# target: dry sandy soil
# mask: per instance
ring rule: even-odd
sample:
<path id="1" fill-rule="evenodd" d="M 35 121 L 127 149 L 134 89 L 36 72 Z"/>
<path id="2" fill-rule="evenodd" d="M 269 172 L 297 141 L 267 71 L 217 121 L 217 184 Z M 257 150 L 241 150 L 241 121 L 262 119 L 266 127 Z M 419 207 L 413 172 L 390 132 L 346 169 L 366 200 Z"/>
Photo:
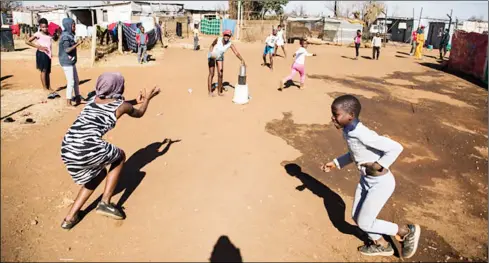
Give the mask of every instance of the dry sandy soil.
<path id="1" fill-rule="evenodd" d="M 364 107 L 360 118 L 369 127 L 402 143 L 406 149 L 392 168 L 397 180 L 397 189 L 379 217 L 399 223 L 419 223 L 423 229 L 419 251 L 410 261 L 487 261 L 487 151 L 487 90 L 455 76 L 429 67 L 438 63 L 428 56 L 421 64 L 402 53 L 410 48 L 383 48 L 379 62 L 367 59 L 351 60 L 354 50 L 346 47 L 309 46 L 318 56 L 307 59 L 307 89 L 302 91 L 292 87 L 281 92 L 277 91 L 279 80 L 289 73 L 291 58 L 276 58 L 274 72 L 260 66 L 263 45 L 236 43 L 248 64 L 248 83 L 252 99 L 248 105 L 235 105 L 231 102 L 233 89 L 224 97 L 208 98 L 206 88 L 206 53 L 174 47 L 153 50 L 155 60 L 144 66 L 135 65 L 135 55 L 111 56 L 94 67 L 88 67 L 88 54 L 82 51 L 79 71 L 82 96 L 92 91 L 97 77 L 104 71 L 120 71 L 126 78 L 126 98 L 134 98 L 141 89 L 159 85 L 163 92 L 152 101 L 146 116 L 141 119 L 122 118 L 115 129 L 106 135 L 106 139 L 124 149 L 128 158 L 115 202 L 123 206 L 128 217 L 123 222 L 97 216 L 92 209 L 103 188 L 98 189 L 87 205 L 87 216 L 70 232 L 62 230 L 60 224 L 78 190 L 68 174 L 60 158 L 61 139 L 81 109 L 65 110 L 62 99 L 39 103 L 44 97 L 37 72 L 32 49 L 2 54 L 1 123 L 2 132 L 1 181 L 1 261 L 205 261 L 222 259 L 252 261 L 401 261 L 399 257 L 369 258 L 355 252 L 363 237 L 350 218 L 352 197 L 359 177 L 354 167 L 326 174 L 320 172 L 319 165 L 347 151 L 341 135 L 330 123 L 330 105 L 334 97 L 344 93 L 356 94 Z M 230 53 L 226 55 L 225 80 L 233 84 L 237 81 L 239 61 Z M 61 88 L 66 84 L 60 65 L 53 65 L 53 88 Z M 26 114 L 36 119 L 36 124 L 22 124 Z M 17 122 L 3 123 L 5 116 L 11 116 Z M 291 43 L 287 48 L 290 54 L 298 47 Z M 363 49 L 361 54 L 370 56 L 371 50 Z"/>

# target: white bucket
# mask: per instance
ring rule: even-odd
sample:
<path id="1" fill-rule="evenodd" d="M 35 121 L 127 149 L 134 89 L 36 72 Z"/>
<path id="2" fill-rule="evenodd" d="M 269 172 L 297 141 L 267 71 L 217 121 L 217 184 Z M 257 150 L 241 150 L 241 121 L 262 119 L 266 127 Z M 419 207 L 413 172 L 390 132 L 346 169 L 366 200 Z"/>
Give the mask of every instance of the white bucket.
<path id="1" fill-rule="evenodd" d="M 249 102 L 249 98 L 248 87 L 247 85 L 236 85 L 234 91 L 234 93 L 233 102 L 237 104 L 245 104 Z"/>

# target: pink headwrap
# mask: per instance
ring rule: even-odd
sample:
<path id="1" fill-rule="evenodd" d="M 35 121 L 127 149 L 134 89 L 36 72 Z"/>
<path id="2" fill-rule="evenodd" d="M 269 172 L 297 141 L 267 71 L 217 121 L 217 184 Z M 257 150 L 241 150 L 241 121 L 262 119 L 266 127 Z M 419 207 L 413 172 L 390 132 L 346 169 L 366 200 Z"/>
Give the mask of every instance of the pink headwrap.
<path id="1" fill-rule="evenodd" d="M 124 82 L 125 82 L 124 78 L 120 73 L 114 72 L 110 72 L 108 73 L 104 73 L 97 78 L 96 89 L 96 94 L 99 98 L 104 99 L 124 99 L 123 95 L 124 89 Z"/>

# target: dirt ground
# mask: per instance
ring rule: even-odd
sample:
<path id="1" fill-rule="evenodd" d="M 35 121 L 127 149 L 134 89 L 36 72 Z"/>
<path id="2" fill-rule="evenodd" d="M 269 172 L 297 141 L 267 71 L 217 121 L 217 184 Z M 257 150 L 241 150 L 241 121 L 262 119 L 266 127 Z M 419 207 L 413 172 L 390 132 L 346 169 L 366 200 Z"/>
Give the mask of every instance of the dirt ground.
<path id="1" fill-rule="evenodd" d="M 353 193 L 359 178 L 354 166 L 327 174 L 320 172 L 319 165 L 347 151 L 340 132 L 330 122 L 330 104 L 336 96 L 347 93 L 357 95 L 362 103 L 361 119 L 369 127 L 400 142 L 406 148 L 392 168 L 397 184 L 396 191 L 381 213 L 380 218 L 400 223 L 418 223 L 423 227 L 419 251 L 410 261 L 487 261 L 487 170 L 488 160 L 487 137 L 487 90 L 460 78 L 436 69 L 437 62 L 429 56 L 421 64 L 405 54 L 409 47 L 389 47 L 382 49 L 379 62 L 365 58 L 353 61 L 353 48 L 328 46 L 309 46 L 319 56 L 306 58 L 307 88 L 301 91 L 294 87 L 278 92 L 278 81 L 290 73 L 291 55 L 298 44 L 287 45 L 288 58 L 276 57 L 274 72 L 261 66 L 262 44 L 235 43 L 247 63 L 247 78 L 252 100 L 246 105 L 232 104 L 232 88 L 224 97 L 208 98 L 206 87 L 206 52 L 181 48 L 178 43 L 165 50 L 158 48 L 153 51 L 155 60 L 144 66 L 136 65 L 135 54 L 111 55 L 93 67 L 89 66 L 87 52 L 81 52 L 79 71 L 82 96 L 92 91 L 97 77 L 105 71 L 120 71 L 126 78 L 126 98 L 131 99 L 142 89 L 158 85 L 163 92 L 152 101 L 146 115 L 140 119 L 122 118 L 106 139 L 122 148 L 128 156 L 118 194 L 113 200 L 123 207 L 128 217 L 123 222 L 97 216 L 92 209 L 103 188 L 98 189 L 87 205 L 87 216 L 70 232 L 62 230 L 60 224 L 78 190 L 60 159 L 60 144 L 63 136 L 82 108 L 65 109 L 62 98 L 39 104 L 45 95 L 41 89 L 32 49 L 1 55 L 1 125 L 2 130 L 1 183 L 1 261 L 205 261 L 222 259 L 244 261 L 401 261 L 400 257 L 380 258 L 363 257 L 355 251 L 363 237 L 350 218 Z M 237 83 L 239 62 L 230 51 L 225 60 L 225 82 Z M 64 98 L 65 78 L 58 64 L 53 66 L 52 84 Z M 36 119 L 36 124 L 22 124 L 26 114 Z M 17 120 L 12 123 L 2 122 L 7 115 Z M 361 55 L 370 56 L 371 50 L 362 48 Z M 211 39 L 204 39 L 204 49 Z"/>

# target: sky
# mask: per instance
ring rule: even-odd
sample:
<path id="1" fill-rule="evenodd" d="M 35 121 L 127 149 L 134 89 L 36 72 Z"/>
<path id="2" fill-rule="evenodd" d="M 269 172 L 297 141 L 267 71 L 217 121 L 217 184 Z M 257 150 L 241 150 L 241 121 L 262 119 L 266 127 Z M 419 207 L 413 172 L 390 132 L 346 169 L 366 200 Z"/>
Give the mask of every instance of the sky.
<path id="1" fill-rule="evenodd" d="M 488 20 L 488 1 L 383 1 L 386 3 L 388 16 L 413 17 L 413 8 L 417 19 L 422 7 L 423 9 L 422 17 L 439 18 L 448 18 L 446 14 L 450 14 L 450 10 L 453 9 L 453 19 L 457 18 L 462 20 L 470 18 L 472 16 L 479 17 L 486 21 Z M 328 7 L 333 6 L 333 1 L 289 1 L 285 8 L 285 12 L 290 12 L 302 5 L 307 13 L 311 15 L 331 15 L 332 13 Z M 185 4 L 185 7 L 196 9 L 200 8 L 211 9 L 218 7 L 228 7 L 228 1 L 162 1 L 163 2 L 180 3 Z M 46 5 L 65 4 L 71 6 L 79 6 L 93 4 L 101 4 L 101 1 L 23 1 L 25 5 L 33 6 Z M 351 6 L 358 2 L 339 1 L 341 6 Z"/>

